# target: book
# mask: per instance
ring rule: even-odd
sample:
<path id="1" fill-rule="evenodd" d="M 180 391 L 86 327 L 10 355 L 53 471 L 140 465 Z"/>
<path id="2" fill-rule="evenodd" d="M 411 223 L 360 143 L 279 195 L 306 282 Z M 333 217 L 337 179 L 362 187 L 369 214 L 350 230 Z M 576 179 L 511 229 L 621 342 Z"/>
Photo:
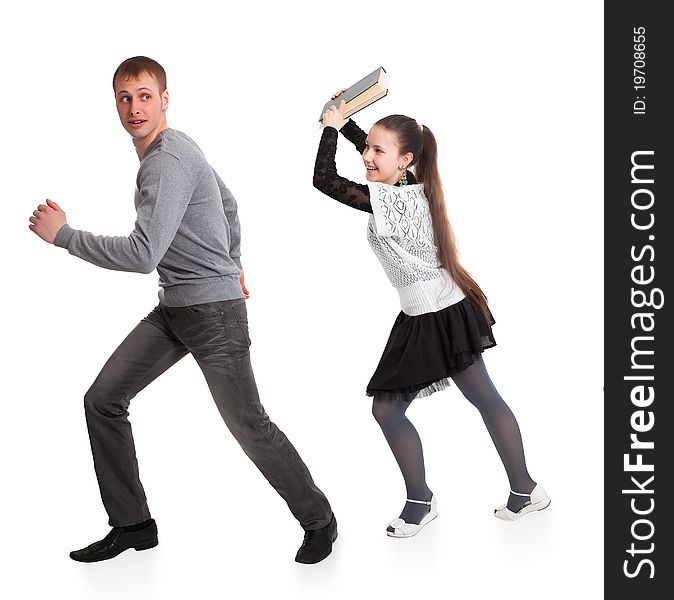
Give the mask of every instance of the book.
<path id="1" fill-rule="evenodd" d="M 322 121 L 323 115 L 328 108 L 332 106 L 338 106 L 342 100 L 346 101 L 344 116 L 349 117 L 383 97 L 387 95 L 388 89 L 388 74 L 384 68 L 380 67 L 326 103 L 321 112 L 319 120 Z"/>

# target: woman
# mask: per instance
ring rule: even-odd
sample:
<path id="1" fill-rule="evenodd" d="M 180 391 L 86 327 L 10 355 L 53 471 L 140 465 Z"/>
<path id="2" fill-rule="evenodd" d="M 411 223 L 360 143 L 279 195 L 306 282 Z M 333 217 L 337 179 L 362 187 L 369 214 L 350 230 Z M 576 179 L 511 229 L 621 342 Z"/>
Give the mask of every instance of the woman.
<path id="1" fill-rule="evenodd" d="M 544 489 L 534 482 L 527 471 L 520 432 L 516 419 L 491 382 L 481 357 L 482 351 L 495 345 L 491 327 L 494 322 L 481 289 L 459 263 L 454 238 L 447 216 L 437 164 L 437 146 L 432 132 L 409 117 L 394 114 L 378 121 L 367 135 L 352 121 L 343 119 L 343 101 L 338 108 L 333 106 L 322 115 L 323 130 L 314 171 L 314 186 L 327 195 L 349 206 L 369 213 L 368 240 L 393 285 L 399 292 L 402 310 L 395 322 L 379 364 L 367 387 L 367 395 L 373 397 L 373 412 L 399 465 L 406 485 L 407 501 L 401 514 L 388 525 L 387 534 L 393 537 L 411 537 L 437 516 L 436 499 L 426 482 L 422 445 L 417 431 L 404 414 L 413 399 L 444 389 L 452 379 L 464 395 L 480 412 L 505 467 L 511 488 L 507 504 L 495 510 L 495 516 L 511 522 L 530 512 L 545 509 L 550 501 Z M 334 161 L 339 130 L 363 155 L 368 185 L 358 184 L 337 175 Z"/>

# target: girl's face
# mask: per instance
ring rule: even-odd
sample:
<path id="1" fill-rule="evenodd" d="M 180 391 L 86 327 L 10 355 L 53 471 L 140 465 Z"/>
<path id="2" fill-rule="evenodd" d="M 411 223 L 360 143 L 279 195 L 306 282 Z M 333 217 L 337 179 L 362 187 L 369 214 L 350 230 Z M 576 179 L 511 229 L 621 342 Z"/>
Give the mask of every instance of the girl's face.
<path id="1" fill-rule="evenodd" d="M 366 169 L 366 179 L 370 182 L 380 182 L 395 185 L 398 181 L 413 158 L 411 152 L 401 156 L 395 133 L 375 124 L 371 129 L 366 139 L 366 147 L 363 153 L 363 158 Z"/>

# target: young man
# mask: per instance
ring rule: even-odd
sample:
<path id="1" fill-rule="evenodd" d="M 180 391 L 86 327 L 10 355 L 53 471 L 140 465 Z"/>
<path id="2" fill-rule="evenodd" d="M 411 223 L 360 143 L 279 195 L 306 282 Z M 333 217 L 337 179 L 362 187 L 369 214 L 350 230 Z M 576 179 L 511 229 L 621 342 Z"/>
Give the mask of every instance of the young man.
<path id="1" fill-rule="evenodd" d="M 164 68 L 147 56 L 125 59 L 112 77 L 117 109 L 122 126 L 130 134 L 141 163 L 136 182 L 135 204 L 138 214 L 133 232 L 127 237 L 97 236 L 68 226 L 64 211 L 51 199 L 32 213 L 30 229 L 45 241 L 67 249 L 73 255 L 107 269 L 149 273 L 156 268 L 160 278 L 159 305 L 134 328 L 109 359 L 85 396 L 85 413 L 99 487 L 112 529 L 104 539 L 69 554 L 75 561 L 92 562 L 109 559 L 130 548 L 141 550 L 157 546 L 157 527 L 149 512 L 139 475 L 131 427 L 127 418 L 129 402 L 136 394 L 188 353 L 192 354 L 202 370 L 221 415 L 241 447 L 285 501 L 306 532 L 295 560 L 315 564 L 329 555 L 337 533 L 336 521 L 325 495 L 315 486 L 309 471 L 288 439 L 270 420 L 260 402 L 250 362 L 245 299 L 248 295 L 240 262 L 240 232 L 235 199 L 193 141 L 184 134 L 167 127 L 166 112 L 169 102 Z"/>

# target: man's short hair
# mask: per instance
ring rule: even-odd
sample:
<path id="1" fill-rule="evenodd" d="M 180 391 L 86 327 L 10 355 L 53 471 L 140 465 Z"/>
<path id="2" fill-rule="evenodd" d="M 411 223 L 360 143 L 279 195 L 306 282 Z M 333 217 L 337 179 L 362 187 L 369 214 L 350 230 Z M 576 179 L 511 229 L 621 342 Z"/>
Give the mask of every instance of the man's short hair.
<path id="1" fill-rule="evenodd" d="M 166 74 L 164 69 L 159 63 L 152 59 L 144 56 L 136 56 L 125 60 L 120 64 L 114 73 L 112 82 L 114 90 L 117 81 L 121 79 L 135 79 L 144 73 L 152 75 L 158 81 L 160 94 L 167 90 L 166 79 Z"/>

